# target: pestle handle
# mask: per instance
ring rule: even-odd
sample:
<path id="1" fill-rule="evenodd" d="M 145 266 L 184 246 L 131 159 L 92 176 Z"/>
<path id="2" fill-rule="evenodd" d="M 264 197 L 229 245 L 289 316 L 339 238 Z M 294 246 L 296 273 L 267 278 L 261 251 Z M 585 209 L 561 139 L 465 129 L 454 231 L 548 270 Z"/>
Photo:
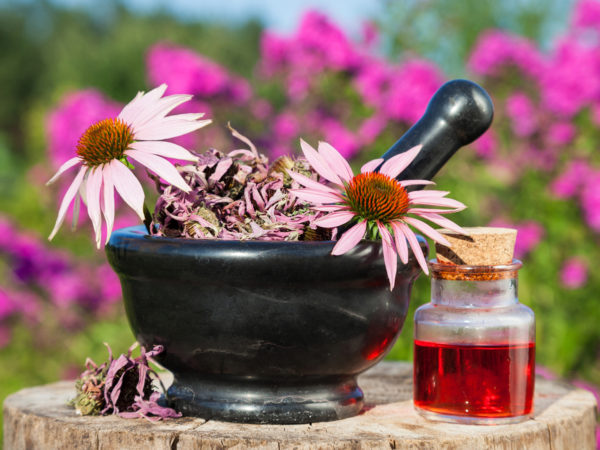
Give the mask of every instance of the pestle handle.
<path id="1" fill-rule="evenodd" d="M 484 133 L 490 127 L 493 117 L 493 103 L 486 91 L 476 83 L 467 80 L 457 79 L 448 82 L 438 89 L 430 101 L 425 113 L 420 120 L 403 135 L 382 157 L 386 160 L 415 146 L 420 144 L 424 146 L 415 159 L 400 175 L 397 179 L 425 179 L 430 180 L 459 148 L 472 142 Z"/>

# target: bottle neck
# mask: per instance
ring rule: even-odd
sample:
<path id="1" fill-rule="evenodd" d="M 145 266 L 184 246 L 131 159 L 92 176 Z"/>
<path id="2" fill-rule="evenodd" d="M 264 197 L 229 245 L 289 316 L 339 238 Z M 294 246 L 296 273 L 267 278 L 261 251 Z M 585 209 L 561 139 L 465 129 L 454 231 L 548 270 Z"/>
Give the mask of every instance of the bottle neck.
<path id="1" fill-rule="evenodd" d="M 490 308 L 510 306 L 518 303 L 517 289 L 518 285 L 518 270 L 523 266 L 519 260 L 513 260 L 510 264 L 490 266 L 445 265 L 433 260 L 428 263 L 431 273 L 431 300 L 433 304 L 469 308 Z"/>
<path id="2" fill-rule="evenodd" d="M 463 280 L 432 278 L 431 283 L 431 302 L 436 305 L 442 305 L 460 308 L 484 308 L 484 309 L 509 306 L 518 303 L 518 292 L 517 294 L 518 280 L 516 276 L 513 278 L 508 278 L 493 280 Z"/>

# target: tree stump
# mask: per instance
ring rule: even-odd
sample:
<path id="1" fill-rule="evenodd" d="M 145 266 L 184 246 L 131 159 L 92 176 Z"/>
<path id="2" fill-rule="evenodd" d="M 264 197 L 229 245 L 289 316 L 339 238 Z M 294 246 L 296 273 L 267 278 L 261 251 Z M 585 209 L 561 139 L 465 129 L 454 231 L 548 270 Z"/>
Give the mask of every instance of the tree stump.
<path id="1" fill-rule="evenodd" d="M 5 450 L 30 449 L 216 449 L 224 448 L 297 449 L 317 448 L 322 449 L 350 448 L 371 449 L 532 449 L 595 450 L 596 403 L 592 394 L 563 383 L 536 379 L 535 414 L 534 419 L 515 425 L 480 426 L 433 423 L 422 418 L 412 408 L 412 364 L 384 362 L 362 375 L 358 381 L 364 391 L 367 407 L 360 415 L 344 420 L 306 425 L 254 425 L 218 422 L 194 418 L 183 418 L 154 423 L 141 419 L 122 419 L 114 416 L 102 417 L 80 417 L 65 403 L 75 395 L 73 382 L 62 382 L 22 390 L 8 397 L 4 403 L 4 446 Z"/>

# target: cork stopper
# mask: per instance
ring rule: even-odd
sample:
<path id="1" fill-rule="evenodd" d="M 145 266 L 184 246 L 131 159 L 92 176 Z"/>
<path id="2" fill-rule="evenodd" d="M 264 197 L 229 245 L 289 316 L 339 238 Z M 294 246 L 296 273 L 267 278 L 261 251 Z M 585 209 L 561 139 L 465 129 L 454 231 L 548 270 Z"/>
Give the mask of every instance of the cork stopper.
<path id="1" fill-rule="evenodd" d="M 463 235 L 447 229 L 438 230 L 451 243 L 451 248 L 436 243 L 437 261 L 442 264 L 447 264 L 477 266 L 489 266 L 510 264 L 513 259 L 517 230 L 508 228 L 486 227 L 472 227 L 470 228 L 463 228 L 468 235 Z"/>

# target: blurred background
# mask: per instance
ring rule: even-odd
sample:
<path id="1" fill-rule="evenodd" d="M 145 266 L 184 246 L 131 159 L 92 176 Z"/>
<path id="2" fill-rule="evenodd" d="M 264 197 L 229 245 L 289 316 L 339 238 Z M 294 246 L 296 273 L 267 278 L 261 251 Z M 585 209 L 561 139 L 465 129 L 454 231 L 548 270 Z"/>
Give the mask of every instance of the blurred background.
<path id="1" fill-rule="evenodd" d="M 327 140 L 357 165 L 382 154 L 421 116 L 431 95 L 447 80 L 463 76 L 478 82 L 492 95 L 497 111 L 492 129 L 470 147 L 461 149 L 435 178 L 439 186 L 470 207 L 452 218 L 463 226 L 498 225 L 518 228 L 517 256 L 524 261 L 519 288 L 521 301 L 534 309 L 537 317 L 538 362 L 546 376 L 565 377 L 591 389 L 600 383 L 600 278 L 594 269 L 600 257 L 600 157 L 595 153 L 600 143 L 600 0 L 511 0 L 496 2 L 436 0 L 375 1 L 298 1 L 219 1 L 153 0 L 87 1 L 81 0 L 0 2 L 0 361 L 0 400 L 22 387 L 77 377 L 87 356 L 99 362 L 106 358 L 105 341 L 117 352 L 124 352 L 134 340 L 122 310 L 120 286 L 102 251 L 95 251 L 90 223 L 83 212 L 75 232 L 66 223 L 52 243 L 47 241 L 66 184 L 46 187 L 45 182 L 73 153 L 78 138 L 92 122 L 113 116 L 138 92 L 167 82 L 170 92 L 195 94 L 190 109 L 204 111 L 216 122 L 180 142 L 191 149 L 204 150 L 210 146 L 226 151 L 236 148 L 225 127 L 228 120 L 269 156 L 299 152 L 299 138 Z M 400 338 L 388 358 L 411 360 L 412 319 L 410 315 Z M 429 281 L 421 276 L 414 290 L 411 311 L 429 300 Z M 121 205 L 117 214 L 117 227 L 138 224 L 132 212 Z M 150 205 L 157 196 L 148 189 Z"/>

